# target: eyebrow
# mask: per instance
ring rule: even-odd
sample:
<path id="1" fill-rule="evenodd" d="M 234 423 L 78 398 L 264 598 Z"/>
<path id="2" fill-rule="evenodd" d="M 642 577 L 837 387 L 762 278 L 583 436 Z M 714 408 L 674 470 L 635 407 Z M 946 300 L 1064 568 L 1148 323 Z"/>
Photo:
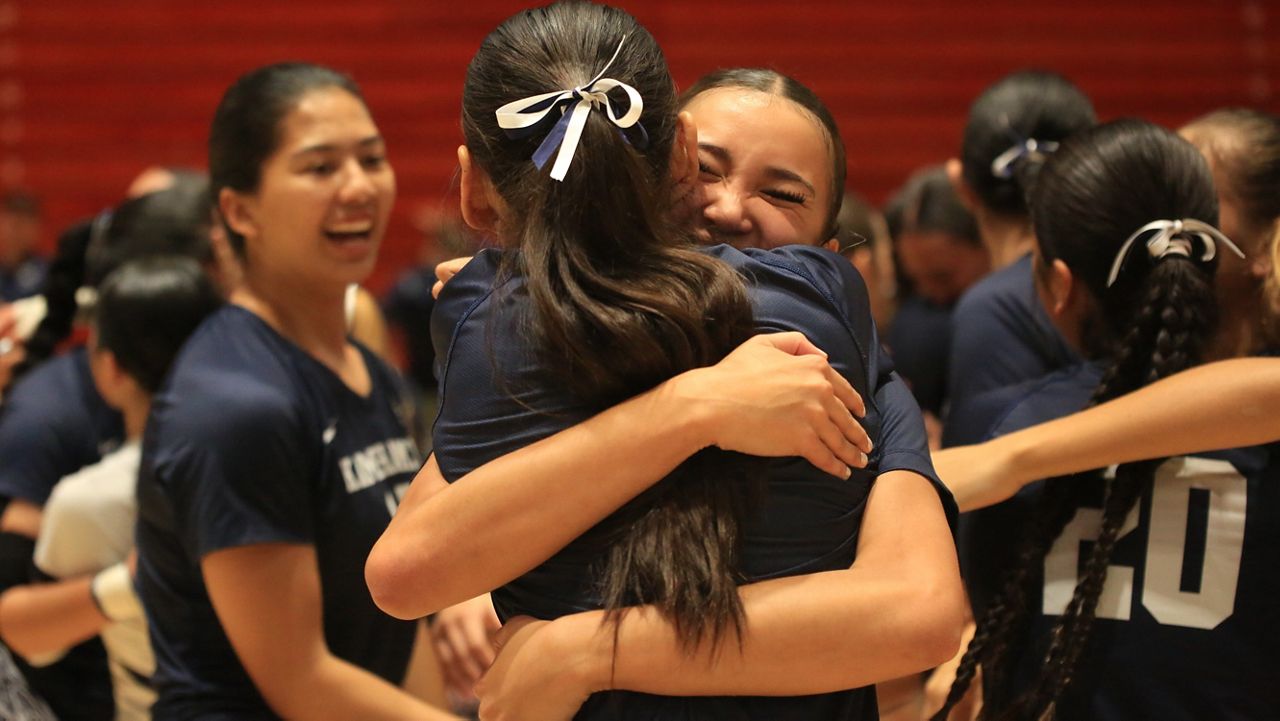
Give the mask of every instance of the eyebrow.
<path id="1" fill-rule="evenodd" d="M 816 188 L 808 180 L 791 170 L 775 166 L 767 166 L 764 170 L 765 176 L 771 179 L 798 183 L 805 187 L 811 196 L 817 197 Z M 731 163 L 732 155 L 726 148 L 703 142 L 699 142 L 698 149 L 706 152 L 722 163 Z"/>
<path id="2" fill-rule="evenodd" d="M 322 143 L 302 148 L 293 153 L 294 158 L 311 153 L 322 153 L 333 152 L 341 150 L 340 146 L 330 143 Z M 374 135 L 360 140 L 356 145 L 360 148 L 367 148 L 383 144 L 384 140 L 381 135 Z"/>

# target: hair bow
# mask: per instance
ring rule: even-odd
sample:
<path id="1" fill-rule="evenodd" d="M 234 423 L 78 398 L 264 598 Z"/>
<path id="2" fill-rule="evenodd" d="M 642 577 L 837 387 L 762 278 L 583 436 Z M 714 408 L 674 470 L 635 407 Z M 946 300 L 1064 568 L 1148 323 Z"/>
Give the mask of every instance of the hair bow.
<path id="1" fill-rule="evenodd" d="M 1057 150 L 1060 144 L 1055 141 L 1037 141 L 1034 137 L 1018 142 L 992 160 L 991 171 L 996 178 L 1007 179 L 1013 176 L 1015 164 L 1028 157 L 1042 157 Z"/>
<path id="2" fill-rule="evenodd" d="M 508 103 L 497 109 L 495 113 L 498 124 L 512 138 L 525 137 L 535 132 L 554 110 L 559 109 L 562 114 L 532 156 L 537 169 L 542 169 L 553 151 L 559 147 L 550 175 L 555 180 L 562 181 L 575 154 L 589 113 L 596 105 L 604 108 L 610 120 L 619 128 L 624 130 L 637 124 L 643 109 L 643 100 L 636 89 L 615 79 L 602 77 L 618 56 L 626 39 L 624 35 L 610 60 L 592 80 L 578 87 L 536 95 Z M 616 105 L 607 93 L 616 88 L 623 88 L 631 104 L 627 112 L 619 117 Z M 571 103 L 573 110 L 565 112 Z"/>
<path id="3" fill-rule="evenodd" d="M 1157 259 L 1172 255 L 1180 255 L 1203 263 L 1211 261 L 1216 255 L 1216 242 L 1222 242 L 1243 260 L 1246 256 L 1230 239 L 1210 224 L 1194 219 L 1157 220 L 1143 226 L 1126 239 L 1120 248 L 1114 261 L 1107 282 L 1107 287 L 1113 285 L 1117 279 L 1124 263 L 1137 240 L 1146 236 L 1145 245 L 1151 257 Z"/>

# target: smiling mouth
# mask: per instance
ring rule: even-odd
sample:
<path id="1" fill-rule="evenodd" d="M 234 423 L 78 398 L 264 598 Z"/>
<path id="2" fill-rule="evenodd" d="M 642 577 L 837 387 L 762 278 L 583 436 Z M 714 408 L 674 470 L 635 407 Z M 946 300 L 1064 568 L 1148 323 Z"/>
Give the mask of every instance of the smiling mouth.
<path id="1" fill-rule="evenodd" d="M 353 242 L 369 240 L 372 236 L 374 225 L 369 220 L 360 222 L 337 224 L 322 229 L 327 238 L 336 242 Z"/>

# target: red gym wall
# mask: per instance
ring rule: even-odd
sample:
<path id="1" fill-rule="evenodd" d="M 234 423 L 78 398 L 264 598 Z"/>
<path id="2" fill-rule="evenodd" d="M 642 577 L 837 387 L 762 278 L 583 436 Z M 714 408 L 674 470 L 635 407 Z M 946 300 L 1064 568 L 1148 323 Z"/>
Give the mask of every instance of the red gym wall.
<path id="1" fill-rule="evenodd" d="M 459 137 L 457 115 L 466 63 L 488 30 L 523 4 L 501 0 L 208 0 L 0 0 L 0 187 L 28 187 L 45 200 L 46 246 L 62 225 L 115 202 L 131 178 L 147 164 L 201 166 L 207 122 L 223 88 L 242 71 L 281 59 L 306 59 L 349 71 L 360 83 L 389 144 L 401 188 L 393 226 L 373 287 L 383 289 L 393 273 L 416 257 L 421 241 L 412 219 L 426 208 L 453 201 L 449 189 Z M 1135 114 L 1173 127 L 1217 106 L 1246 105 L 1276 111 L 1280 98 L 1280 4 L 1267 0 L 1089 0 L 1055 1 L 996 0 L 808 1 L 655 0 L 619 3 L 635 14 L 663 44 L 677 81 L 684 85 L 717 66 L 772 66 L 812 86 L 831 105 L 849 148 L 849 187 L 880 203 L 915 167 L 944 159 L 956 150 L 968 104 L 983 87 L 1009 71 L 1033 66 L 1061 71 L 1090 93 L 1103 119 Z"/>

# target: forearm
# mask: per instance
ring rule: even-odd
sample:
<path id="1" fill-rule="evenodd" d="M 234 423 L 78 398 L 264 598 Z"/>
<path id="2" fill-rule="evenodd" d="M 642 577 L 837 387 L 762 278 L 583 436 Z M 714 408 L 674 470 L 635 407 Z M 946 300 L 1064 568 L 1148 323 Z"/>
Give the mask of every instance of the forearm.
<path id="1" fill-rule="evenodd" d="M 550 642 L 560 647 L 560 657 L 574 658 L 575 648 L 583 662 L 566 664 L 588 674 L 591 689 L 615 688 L 667 695 L 802 695 L 858 687 L 930 668 L 954 654 L 963 618 L 963 598 L 954 549 L 938 497 L 930 483 L 912 472 L 892 472 L 877 479 L 862 526 L 858 560 L 851 569 L 769 580 L 741 588 L 748 626 L 740 647 L 731 637 L 717 651 L 705 643 L 690 654 L 680 647 L 672 624 L 649 606 L 631 610 L 620 620 L 615 664 L 612 627 L 602 623 L 601 612 L 568 617 L 552 622 Z"/>
<path id="2" fill-rule="evenodd" d="M 989 443 L 995 456 L 1007 459 L 1009 480 L 1021 485 L 1034 480 L 1073 473 L 1124 462 L 1280 441 L 1280 359 L 1265 358 L 1229 360 L 1194 368 L 1097 407 L 1003 437 Z"/>
<path id="3" fill-rule="evenodd" d="M 769 581 L 743 588 L 742 595 L 750 624 L 740 649 L 733 639 L 726 640 L 718 655 L 705 643 L 690 656 L 680 647 L 670 622 L 650 606 L 630 610 L 619 625 L 616 666 L 611 657 L 613 627 L 603 624 L 603 611 L 560 619 L 564 624 L 575 645 L 589 638 L 588 652 L 593 656 L 582 668 L 597 689 L 614 688 L 666 695 L 805 695 L 859 687 L 923 670 L 945 658 L 930 619 L 913 612 L 926 611 L 913 602 L 901 603 L 915 592 L 900 582 L 851 569 Z M 617 672 L 609 679 L 611 664 Z"/>
<path id="4" fill-rule="evenodd" d="M 375 599 L 383 610 L 404 618 L 419 617 L 493 589 L 535 566 L 679 465 L 703 445 L 695 415 L 676 408 L 667 384 L 548 438 L 491 462 L 457 480 L 442 492 L 430 493 L 422 472 L 368 559 L 366 576 Z"/>
<path id="5" fill-rule="evenodd" d="M 286 687 L 266 696 L 275 711 L 285 718 L 313 721 L 346 721 L 350 719 L 366 719 L 370 721 L 457 721 L 458 717 L 427 704 L 379 677 L 326 653 L 308 666 L 291 668 Z"/>
<path id="6" fill-rule="evenodd" d="M 97 635 L 108 621 L 98 609 L 93 600 L 90 589 L 92 576 L 40 584 L 30 584 L 13 588 L 0 595 L 0 636 L 6 645 L 28 659 L 61 651 Z"/>

